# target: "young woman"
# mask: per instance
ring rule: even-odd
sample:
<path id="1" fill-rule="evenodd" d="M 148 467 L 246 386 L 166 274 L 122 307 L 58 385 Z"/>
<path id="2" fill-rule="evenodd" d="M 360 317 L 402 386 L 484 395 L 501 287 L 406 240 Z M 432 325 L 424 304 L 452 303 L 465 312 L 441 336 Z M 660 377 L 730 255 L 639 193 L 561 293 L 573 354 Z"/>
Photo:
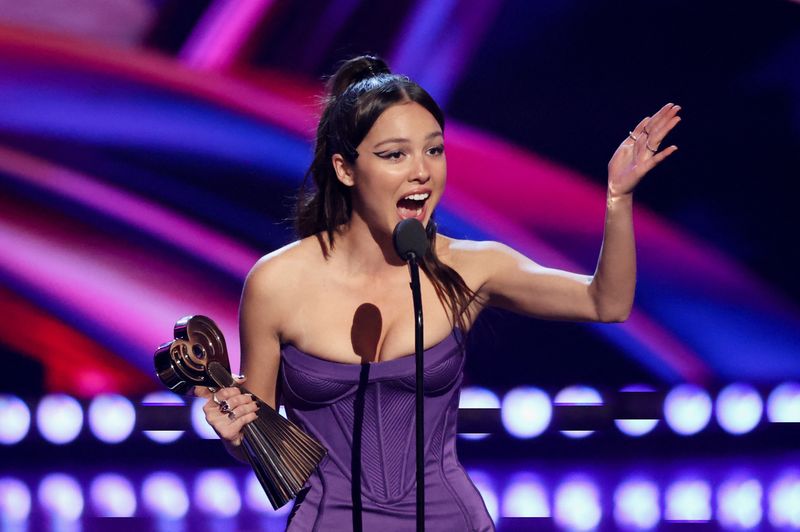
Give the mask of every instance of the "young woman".
<path id="1" fill-rule="evenodd" d="M 423 260 L 422 293 L 425 321 L 426 527 L 430 530 L 494 530 L 481 497 L 459 463 L 455 450 L 456 418 L 464 358 L 460 343 L 482 308 L 490 304 L 541 318 L 607 322 L 625 321 L 633 304 L 636 270 L 632 215 L 632 192 L 644 175 L 678 148 L 657 149 L 678 120 L 679 106 L 669 104 L 639 123 L 617 149 L 608 166 L 607 209 L 603 244 L 595 275 L 582 275 L 545 268 L 500 243 L 463 241 L 437 235 L 431 217 L 444 192 L 447 177 L 443 113 L 423 88 L 405 77 L 392 74 L 382 60 L 365 55 L 345 62 L 329 81 L 327 102 L 318 125 L 314 157 L 307 176 L 313 178 L 313 191 L 302 194 L 296 219 L 300 240 L 261 258 L 245 281 L 240 310 L 241 364 L 249 389 L 275 409 L 282 400 L 289 416 L 329 450 L 307 484 L 290 518 L 289 530 L 414 530 L 415 523 L 414 356 L 414 324 L 407 269 L 392 247 L 392 232 L 399 220 L 415 217 L 427 227 L 431 250 Z M 256 403 L 236 388 L 226 388 L 207 395 L 206 416 L 233 456 L 240 458 L 241 427 L 256 418 Z"/>

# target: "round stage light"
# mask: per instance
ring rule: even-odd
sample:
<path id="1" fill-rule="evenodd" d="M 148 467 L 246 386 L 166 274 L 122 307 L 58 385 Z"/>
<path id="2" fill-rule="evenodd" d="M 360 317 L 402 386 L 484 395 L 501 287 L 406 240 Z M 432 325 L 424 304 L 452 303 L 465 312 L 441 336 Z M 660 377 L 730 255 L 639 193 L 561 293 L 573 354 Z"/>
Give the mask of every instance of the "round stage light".
<path id="1" fill-rule="evenodd" d="M 762 502 L 763 490 L 759 481 L 755 479 L 746 479 L 742 480 L 729 480 L 720 485 L 717 492 L 717 509 L 716 516 L 718 521 L 725 529 L 752 529 L 761 523 L 763 515 Z"/>
<path id="2" fill-rule="evenodd" d="M 79 434 L 83 426 L 83 410 L 77 400 L 65 394 L 56 394 L 46 396 L 39 402 L 36 413 L 37 424 L 39 431 L 45 439 L 54 444 L 65 444 L 74 440 Z"/>
<path id="3" fill-rule="evenodd" d="M 776 529 L 781 529 L 800 528 L 800 471 L 794 470 L 789 470 L 781 474 L 770 487 L 768 495 L 769 503 L 769 511 L 768 518 L 772 527 Z"/>
<path id="4" fill-rule="evenodd" d="M 178 395 L 168 391 L 159 391 L 148 394 L 142 399 L 142 405 L 177 404 L 181 405 L 185 404 L 184 400 Z M 147 430 L 143 433 L 150 439 L 158 443 L 172 443 L 181 437 L 185 432 L 181 430 Z"/>
<path id="5" fill-rule="evenodd" d="M 602 397 L 597 390 L 589 386 L 575 385 L 563 389 L 555 396 L 554 401 L 555 405 L 603 405 Z M 570 438 L 577 439 L 584 438 L 594 433 L 592 430 L 560 430 L 562 434 Z"/>
<path id="6" fill-rule="evenodd" d="M 183 481 L 176 474 L 165 472 L 155 472 L 148 476 L 144 481 L 141 488 L 143 504 L 147 510 L 157 518 L 175 520 L 183 518 L 189 509 L 189 500 Z"/>
<path id="7" fill-rule="evenodd" d="M 84 507 L 84 499 L 78 482 L 70 476 L 63 474 L 55 473 L 46 476 L 41 482 L 38 489 L 38 499 L 40 504 L 55 521 L 76 521 L 81 517 Z"/>
<path id="8" fill-rule="evenodd" d="M 578 476 L 566 480 L 557 487 L 554 496 L 554 521 L 563 529 L 584 531 L 595 529 L 600 523 L 602 516 L 602 510 L 598 488 L 594 483 L 586 478 Z"/>
<path id="9" fill-rule="evenodd" d="M 620 484 L 616 489 L 614 495 L 614 517 L 616 522 L 621 528 L 629 530 L 646 530 L 654 528 L 657 524 L 660 518 L 659 493 L 657 485 L 652 481 L 641 479 L 630 479 Z"/>
<path id="10" fill-rule="evenodd" d="M 499 516 L 498 512 L 499 508 L 498 500 L 495 488 L 490 476 L 484 472 L 479 470 L 469 470 L 468 475 L 480 494 L 486 507 L 486 509 L 493 522 L 497 522 Z"/>
<path id="11" fill-rule="evenodd" d="M 28 433 L 30 426 L 30 412 L 26 404 L 19 398 L 12 395 L 0 394 L 0 444 L 9 445 L 15 444 L 22 440 Z"/>
<path id="12" fill-rule="evenodd" d="M 460 395 L 459 404 L 459 409 L 499 408 L 500 402 L 496 394 L 486 388 L 474 386 L 462 388 Z M 460 433 L 459 436 L 465 439 L 476 440 L 485 438 L 490 434 L 484 433 Z"/>
<path id="13" fill-rule="evenodd" d="M 658 424 L 659 420 L 655 419 L 615 419 L 614 422 L 618 429 L 624 434 L 633 437 L 639 437 L 650 433 Z"/>
<path id="14" fill-rule="evenodd" d="M 667 489 L 665 496 L 665 519 L 672 521 L 709 521 L 711 517 L 711 489 L 708 483 L 702 480 L 680 480 L 671 484 Z"/>
<path id="15" fill-rule="evenodd" d="M 507 431 L 515 437 L 524 439 L 536 437 L 543 433 L 548 427 L 552 417 L 552 406 L 549 396 L 543 391 L 534 387 L 518 387 L 508 392 L 504 397 L 502 403 L 501 415 L 503 424 Z"/>
<path id="16" fill-rule="evenodd" d="M 241 507 L 241 498 L 233 477 L 229 472 L 222 470 L 209 470 L 199 474 L 195 482 L 194 497 L 195 507 L 204 512 L 219 517 L 228 518 L 237 515 Z"/>
<path id="17" fill-rule="evenodd" d="M 509 480 L 502 497 L 502 517 L 530 517 L 547 518 L 551 517 L 548 499 L 548 494 L 541 480 L 533 474 L 522 473 L 516 475 Z"/>
<path id="18" fill-rule="evenodd" d="M 245 480 L 245 488 L 244 495 L 247 508 L 250 510 L 267 516 L 278 517 L 289 514 L 295 502 L 291 501 L 277 510 L 273 510 L 272 506 L 257 478 L 251 470 Z"/>
<path id="19" fill-rule="evenodd" d="M 31 497 L 30 492 L 26 484 L 16 478 L 4 477 L 0 479 L 0 523 L 5 522 L 12 525 L 26 521 L 29 516 L 31 508 Z"/>
<path id="20" fill-rule="evenodd" d="M 725 387 L 718 396 L 715 407 L 717 420 L 720 426 L 730 434 L 739 435 L 749 432 L 757 426 L 762 416 L 763 410 L 763 402 L 758 392 L 751 386 L 739 383 L 734 383 Z"/>
<path id="21" fill-rule="evenodd" d="M 131 433 L 135 425 L 136 415 L 134 405 L 123 396 L 115 394 L 104 394 L 96 397 L 92 400 L 88 409 L 89 426 L 96 437 L 104 442 L 113 444 L 124 441 Z"/>
<path id="22" fill-rule="evenodd" d="M 196 398 L 192 401 L 191 410 L 191 420 L 195 433 L 200 437 L 204 439 L 219 439 L 219 437 L 212 427 L 206 420 L 203 408 L 207 401 L 205 398 Z"/>
<path id="23" fill-rule="evenodd" d="M 770 394 L 767 401 L 767 412 L 768 418 L 771 422 L 780 423 L 800 423 L 800 384 L 793 382 L 786 382 L 776 387 Z"/>
<path id="24" fill-rule="evenodd" d="M 697 386 L 689 384 L 681 384 L 672 389 L 665 398 L 664 407 L 664 416 L 667 423 L 674 432 L 681 435 L 693 435 L 704 429 L 710 421 L 712 410 L 712 402 L 708 394 Z"/>
<path id="25" fill-rule="evenodd" d="M 101 517 L 120 518 L 129 518 L 135 514 L 137 505 L 134 489 L 129 480 L 121 475 L 112 473 L 98 475 L 92 482 L 90 488 L 90 496 L 95 514 Z"/>

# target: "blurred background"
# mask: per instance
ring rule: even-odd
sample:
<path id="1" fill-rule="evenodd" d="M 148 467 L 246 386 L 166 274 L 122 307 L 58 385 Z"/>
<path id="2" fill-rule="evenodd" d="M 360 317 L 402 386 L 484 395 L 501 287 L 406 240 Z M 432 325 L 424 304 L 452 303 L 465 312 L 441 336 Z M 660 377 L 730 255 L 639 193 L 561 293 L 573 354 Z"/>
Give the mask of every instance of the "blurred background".
<path id="1" fill-rule="evenodd" d="M 293 240 L 290 218 L 294 195 L 309 162 L 323 80 L 341 60 L 369 51 L 431 91 L 447 114 L 448 189 L 436 215 L 442 234 L 505 242 L 543 265 L 591 274 L 602 240 L 606 163 L 629 129 L 669 101 L 681 104 L 683 121 L 668 140 L 681 148 L 636 189 L 636 219 L 639 271 L 635 311 L 627 323 L 595 325 L 538 321 L 499 311 L 486 311 L 470 335 L 459 454 L 500 530 L 557 529 L 652 529 L 692 522 L 712 528 L 800 528 L 800 286 L 797 282 L 799 212 L 795 193 L 800 163 L 800 3 L 791 1 L 403 0 L 366 2 L 357 0 L 0 0 L 0 355 L 6 376 L 0 386 L 0 526 L 4 530 L 192 529 L 200 524 L 222 530 L 283 530 L 289 508 L 273 513 L 250 471 L 232 461 L 198 420 L 199 406 L 163 392 L 151 366 L 154 347 L 171 339 L 174 322 L 183 315 L 208 314 L 221 326 L 238 370 L 237 305 L 244 276 L 258 257 Z M 147 404 L 177 403 L 174 431 L 146 420 Z"/>

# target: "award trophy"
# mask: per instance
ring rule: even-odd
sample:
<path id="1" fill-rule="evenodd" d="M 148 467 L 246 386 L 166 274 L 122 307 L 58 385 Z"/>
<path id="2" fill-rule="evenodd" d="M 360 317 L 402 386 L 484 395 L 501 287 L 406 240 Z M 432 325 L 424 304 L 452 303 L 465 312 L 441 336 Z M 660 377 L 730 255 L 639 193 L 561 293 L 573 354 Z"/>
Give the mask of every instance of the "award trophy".
<path id="1" fill-rule="evenodd" d="M 259 407 L 257 419 L 244 426 L 242 444 L 245 455 L 274 509 L 278 509 L 296 496 L 310 475 L 327 452 L 322 445 L 253 394 Z M 236 383 L 231 373 L 224 337 L 214 322 L 207 317 L 198 315 L 184 317 L 177 321 L 174 328 L 175 339 L 158 347 L 154 355 L 154 362 L 157 375 L 164 385 L 174 392 L 183 395 L 189 394 L 194 386 L 203 386 L 215 389 L 237 386 L 245 393 L 251 393 Z"/>

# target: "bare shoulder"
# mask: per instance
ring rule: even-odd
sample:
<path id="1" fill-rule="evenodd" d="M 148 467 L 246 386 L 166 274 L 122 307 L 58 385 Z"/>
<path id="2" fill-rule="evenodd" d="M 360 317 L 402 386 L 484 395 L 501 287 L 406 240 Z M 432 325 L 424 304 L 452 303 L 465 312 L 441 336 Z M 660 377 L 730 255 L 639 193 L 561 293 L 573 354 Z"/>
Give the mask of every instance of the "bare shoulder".
<path id="1" fill-rule="evenodd" d="M 515 260 L 515 256 L 519 254 L 507 245 L 494 241 L 479 241 L 453 238 L 442 235 L 437 235 L 437 250 L 440 260 L 457 271 L 474 291 L 478 291 L 490 276 L 493 269 L 505 262 Z"/>
<path id="2" fill-rule="evenodd" d="M 315 237 L 309 237 L 288 244 L 261 257 L 250 270 L 245 281 L 245 287 L 260 292 L 264 291 L 274 293 L 280 292 L 283 288 L 290 287 L 294 281 L 303 278 L 319 259 L 319 247 Z"/>

